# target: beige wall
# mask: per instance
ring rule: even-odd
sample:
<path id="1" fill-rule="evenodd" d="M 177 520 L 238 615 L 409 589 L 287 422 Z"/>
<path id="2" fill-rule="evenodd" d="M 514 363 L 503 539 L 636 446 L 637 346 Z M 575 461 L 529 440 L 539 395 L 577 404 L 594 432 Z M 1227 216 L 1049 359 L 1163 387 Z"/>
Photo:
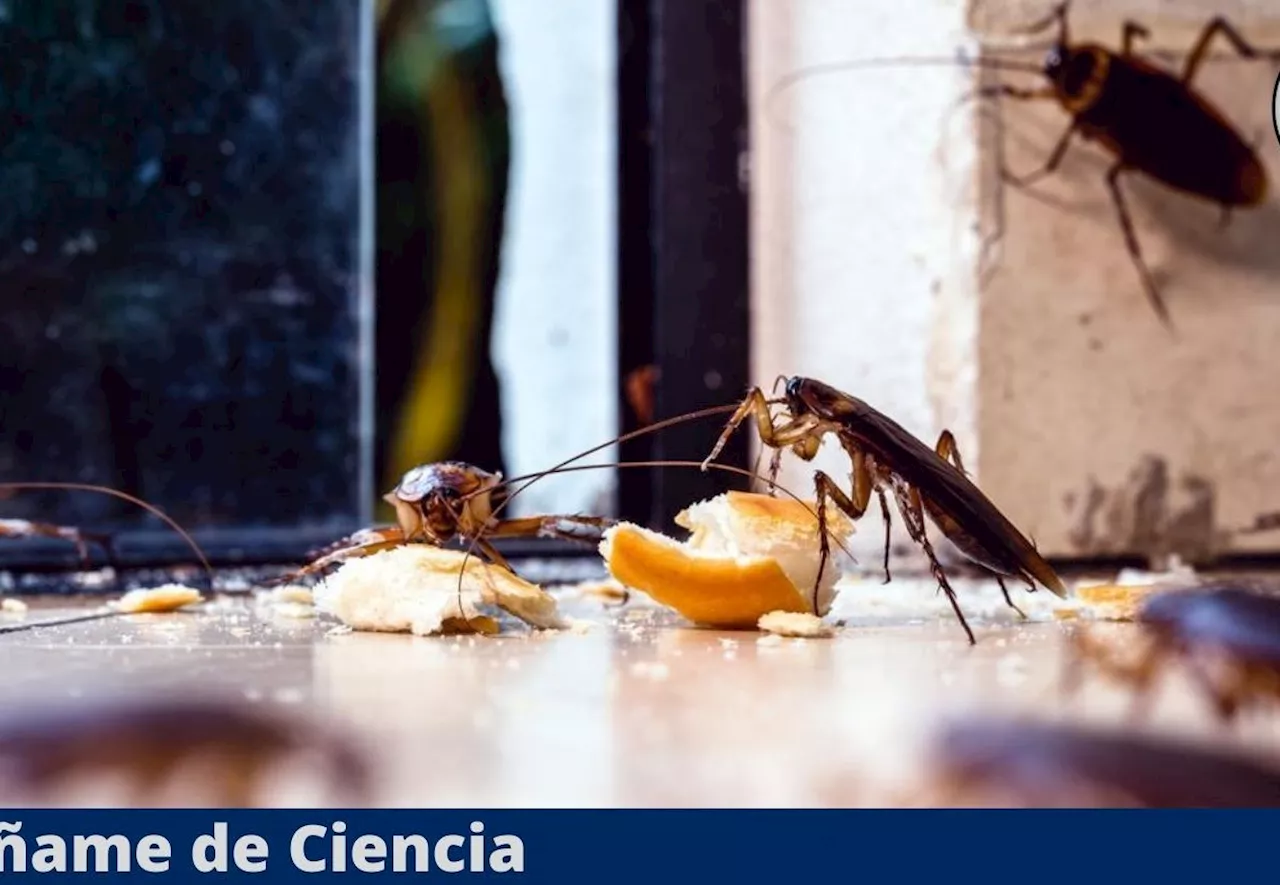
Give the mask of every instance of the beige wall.
<path id="1" fill-rule="evenodd" d="M 1119 231 L 1103 178 L 1108 163 L 1097 147 L 1077 141 L 1058 174 L 1038 188 L 1053 204 L 1004 188 L 1006 223 L 995 273 L 980 284 L 977 273 L 979 230 L 989 230 L 994 210 L 991 129 L 954 104 L 972 81 L 957 68 L 884 68 L 818 76 L 793 87 L 765 113 L 759 97 L 785 73 L 813 63 L 905 53 L 955 55 L 971 19 L 989 36 L 1045 14 L 1047 2 L 989 3 L 970 12 L 960 0 L 758 1 L 753 5 L 756 376 L 767 385 L 777 373 L 817 375 L 877 405 L 930 443 L 944 425 L 953 428 L 982 488 L 1050 555 L 1179 552 L 1194 557 L 1221 548 L 1280 549 L 1280 533 L 1232 541 L 1223 532 L 1266 510 L 1280 510 L 1280 412 L 1274 380 L 1280 373 L 1280 205 L 1236 214 L 1227 230 L 1218 229 L 1219 210 L 1132 177 L 1125 184 L 1144 250 L 1163 286 L 1178 333 L 1170 337 L 1146 303 Z M 1072 14 L 1073 39 L 1097 38 L 1117 47 L 1123 18 L 1140 20 L 1153 30 L 1147 49 L 1184 49 L 1215 11 L 1239 20 L 1252 40 L 1280 48 L 1280 4 L 1184 2 L 1077 2 Z M 1274 181 L 1280 178 L 1280 149 L 1271 130 L 1272 87 L 1279 64 L 1209 62 L 1196 82 L 1259 147 Z M 1005 107 L 1005 147 L 1011 168 L 1026 172 L 1042 163 L 1068 118 L 1048 103 Z M 871 513 L 860 531 L 860 559 L 879 544 L 879 517 Z M 793 467 L 785 476 L 793 487 L 806 487 L 809 472 Z M 841 458 L 824 455 L 822 466 L 844 476 Z"/>

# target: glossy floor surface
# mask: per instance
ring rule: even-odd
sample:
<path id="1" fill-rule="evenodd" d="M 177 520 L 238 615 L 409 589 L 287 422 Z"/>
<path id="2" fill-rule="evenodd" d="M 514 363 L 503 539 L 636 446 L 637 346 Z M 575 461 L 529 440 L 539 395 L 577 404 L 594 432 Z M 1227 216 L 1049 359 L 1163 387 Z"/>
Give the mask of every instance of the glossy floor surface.
<path id="1" fill-rule="evenodd" d="M 898 576 L 886 587 L 873 578 L 846 583 L 833 616 L 847 621 L 833 638 L 805 640 L 689 628 L 638 596 L 621 608 L 566 587 L 556 591 L 565 613 L 578 620 L 570 631 L 532 633 L 518 623 L 494 638 L 353 633 L 294 607 L 264 605 L 248 593 L 220 595 L 196 610 L 164 615 L 118 616 L 55 627 L 0 633 L 0 709 L 14 722 L 32 699 L 85 700 L 126 687 L 142 692 L 171 690 L 189 698 L 210 695 L 334 724 L 350 732 L 372 763 L 373 791 L 363 802 L 385 806 L 852 806 L 913 803 L 926 769 L 928 740 L 939 723 L 954 715 L 1006 712 L 1124 724 L 1130 696 L 1122 688 L 1092 677 L 1070 701 L 1057 691 L 1068 623 L 1054 618 L 1038 597 L 1018 596 L 1031 618 L 1022 623 L 1000 604 L 995 587 L 957 581 L 979 639 L 972 648 L 929 581 Z M 1144 728 L 1265 746 L 1278 736 L 1271 719 L 1252 720 L 1230 733 L 1216 727 L 1207 706 L 1178 671 L 1170 671 Z M 351 798 L 323 791 L 314 771 L 304 766 L 265 785 L 258 801 L 271 805 L 348 804 Z M 127 800 L 108 786 L 70 783 L 51 802 L 113 805 Z M 68 613 L 66 600 L 0 616 L 9 625 Z M 144 804 L 201 803 L 201 793 L 189 784 Z M 1101 625 L 1122 637 L 1137 630 L 1130 625 Z"/>

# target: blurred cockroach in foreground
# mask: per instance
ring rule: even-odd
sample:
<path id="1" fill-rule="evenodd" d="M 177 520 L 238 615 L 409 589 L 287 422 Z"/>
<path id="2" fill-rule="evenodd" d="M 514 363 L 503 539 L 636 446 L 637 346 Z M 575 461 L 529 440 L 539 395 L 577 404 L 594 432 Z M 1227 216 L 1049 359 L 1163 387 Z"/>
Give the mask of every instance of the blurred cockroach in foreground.
<path id="1" fill-rule="evenodd" d="M 1114 158 L 1105 178 L 1127 248 L 1152 307 L 1165 325 L 1172 328 L 1168 310 L 1143 256 L 1121 186 L 1121 177 L 1129 173 L 1144 175 L 1178 191 L 1222 207 L 1224 224 L 1232 209 L 1258 207 L 1268 197 L 1268 175 L 1256 151 L 1210 100 L 1195 90 L 1192 83 L 1216 35 L 1226 39 L 1241 57 L 1280 60 L 1280 52 L 1256 50 L 1226 18 L 1215 17 L 1203 27 L 1181 71 L 1175 74 L 1138 55 L 1134 40 L 1149 37 L 1149 29 L 1133 21 L 1124 22 L 1120 52 L 1092 42 L 1071 43 L 1067 17 L 1070 0 L 1057 5 L 1049 17 L 1025 30 L 1031 34 L 1057 24 L 1058 34 L 1041 67 L 998 58 L 960 59 L 925 58 L 873 59 L 822 66 L 826 70 L 897 64 L 968 64 L 1000 70 L 1018 70 L 1042 75 L 1048 82 L 1040 88 L 1025 88 L 1003 83 L 977 89 L 978 97 L 1056 101 L 1072 119 L 1041 168 L 1020 176 L 1000 168 L 1001 179 L 1015 187 L 1023 188 L 1057 171 L 1074 136 L 1097 143 Z M 793 75 L 774 89 L 783 88 L 799 78 Z"/>
<path id="2" fill-rule="evenodd" d="M 1121 658 L 1115 649 L 1081 628 L 1071 634 L 1072 653 L 1064 673 L 1064 687 L 1068 692 L 1077 689 L 1084 663 L 1090 662 L 1107 675 L 1131 684 L 1136 692 L 1137 711 L 1141 711 L 1161 667 L 1174 657 L 1182 662 L 1198 685 L 1207 693 L 1222 720 L 1231 721 L 1242 709 L 1280 701 L 1280 598 L 1235 586 L 1209 586 L 1192 589 L 1167 591 L 1144 599 L 1136 618 L 1149 639 L 1146 647 Z"/>
<path id="3" fill-rule="evenodd" d="M 884 489 L 891 490 L 911 538 L 922 547 L 940 587 L 946 594 L 972 645 L 976 641 L 926 533 L 925 513 L 966 558 L 995 574 L 1008 604 L 1016 610 L 1002 579 L 1010 577 L 1025 581 L 1033 592 L 1038 581 L 1061 598 L 1067 595 L 1062 581 L 1030 542 L 968 478 L 951 432 L 943 430 L 935 450 L 928 447 L 891 419 L 860 400 L 811 378 L 793 377 L 786 380 L 785 397 L 769 401 L 758 387 L 753 389 L 733 414 L 703 466 L 711 465 L 739 424 L 754 416 L 762 444 L 775 450 L 770 479 L 776 477 L 782 451 L 787 447 L 807 462 L 816 457 L 825 436 L 832 433 L 851 460 L 852 499 L 823 471 L 814 472 L 823 559 L 818 574 L 819 581 L 829 553 L 824 512 L 829 501 L 856 522 L 864 514 L 873 491 L 878 495 L 885 524 L 884 581 L 890 581 L 889 562 L 890 513 Z M 776 419 L 769 410 L 773 404 L 785 406 Z"/>
<path id="4" fill-rule="evenodd" d="M 172 518 L 155 506 L 130 494 L 105 486 L 67 482 L 0 482 L 0 494 L 24 491 L 68 491 L 89 492 L 114 497 L 139 507 L 154 515 L 179 534 L 191 548 L 212 581 L 212 568 L 200 547 L 188 533 Z M 82 564 L 88 564 L 88 543 L 93 542 L 103 549 L 109 565 L 115 565 L 115 553 L 112 536 L 104 534 L 86 532 L 77 528 L 15 519 L 0 519 L 0 537 L 10 538 L 41 537 L 63 539 L 76 545 Z"/>
<path id="5" fill-rule="evenodd" d="M 1042 722 L 980 719 L 954 723 L 941 731 L 934 748 L 934 777 L 926 793 L 929 805 L 1021 807 L 1140 807 L 1155 808 L 1280 807 L 1280 772 L 1243 756 L 1176 740 Z"/>
<path id="6" fill-rule="evenodd" d="M 261 781 L 278 766 L 296 756 L 317 755 L 330 784 L 349 798 L 364 799 L 368 777 L 364 757 L 345 739 L 310 722 L 266 713 L 262 708 L 211 698 L 150 697 L 142 695 L 98 698 L 84 697 L 50 706 L 7 703 L 0 717 L 0 795 L 39 800 L 79 779 L 105 775 L 118 777 L 136 805 L 147 806 L 189 766 L 204 764 L 213 766 L 183 791 L 183 804 L 200 802 L 192 795 L 208 789 L 206 804 L 212 807 L 251 807 L 260 799 Z"/>

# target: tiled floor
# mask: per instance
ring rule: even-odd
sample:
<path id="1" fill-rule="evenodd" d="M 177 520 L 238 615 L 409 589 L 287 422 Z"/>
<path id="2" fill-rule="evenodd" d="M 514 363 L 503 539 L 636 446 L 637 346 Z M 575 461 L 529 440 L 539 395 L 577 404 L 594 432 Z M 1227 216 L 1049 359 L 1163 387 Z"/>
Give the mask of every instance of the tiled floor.
<path id="1" fill-rule="evenodd" d="M 560 593 L 565 613 L 592 621 L 591 629 L 530 635 L 524 628 L 497 638 L 421 638 L 402 635 L 342 633 L 328 619 L 284 617 L 242 595 L 218 598 L 200 610 L 164 615 L 118 616 L 59 627 L 0 634 L 0 716 L 18 716 L 29 697 L 87 698 L 109 687 L 228 693 L 237 699 L 336 721 L 358 737 L 374 762 L 377 784 L 374 804 L 404 806 L 788 806 L 880 804 L 902 801 L 921 774 L 922 745 L 940 720 L 957 713 L 1016 710 L 1048 716 L 1120 721 L 1126 709 L 1126 693 L 1096 680 L 1068 703 L 1057 692 L 1064 628 L 1042 607 L 1018 624 L 999 603 L 994 587 L 958 582 L 980 640 L 972 649 L 929 582 L 898 577 L 886 588 L 874 578 L 846 585 L 834 614 L 849 621 L 832 640 L 789 640 L 688 628 L 641 600 L 617 609 L 567 590 Z M 1151 728 L 1192 732 L 1213 740 L 1273 741 L 1277 730 L 1270 720 L 1253 722 L 1230 736 L 1215 728 L 1197 697 L 1176 674 L 1155 707 Z M 267 804 L 326 803 L 301 782 L 272 789 Z M 119 799 L 83 791 L 63 795 L 63 801 L 111 803 Z M 40 606 L 7 622 L 65 613 Z"/>

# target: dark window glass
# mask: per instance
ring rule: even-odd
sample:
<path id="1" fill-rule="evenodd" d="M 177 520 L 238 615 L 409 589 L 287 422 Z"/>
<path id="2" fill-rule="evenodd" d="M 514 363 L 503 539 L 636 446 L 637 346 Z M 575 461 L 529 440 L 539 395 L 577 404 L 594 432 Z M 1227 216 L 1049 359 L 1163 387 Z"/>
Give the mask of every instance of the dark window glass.
<path id="1" fill-rule="evenodd" d="M 361 171 L 361 4 L 353 0 L 166 2 L 162 0 L 47 0 L 0 4 L 0 327 L 0 479 L 65 480 L 111 485 L 150 500 L 190 527 L 332 531 L 348 527 L 366 510 L 361 425 Z M 159 525 L 141 511 L 104 496 L 39 493 L 3 500 L 0 515 L 114 529 Z"/>

